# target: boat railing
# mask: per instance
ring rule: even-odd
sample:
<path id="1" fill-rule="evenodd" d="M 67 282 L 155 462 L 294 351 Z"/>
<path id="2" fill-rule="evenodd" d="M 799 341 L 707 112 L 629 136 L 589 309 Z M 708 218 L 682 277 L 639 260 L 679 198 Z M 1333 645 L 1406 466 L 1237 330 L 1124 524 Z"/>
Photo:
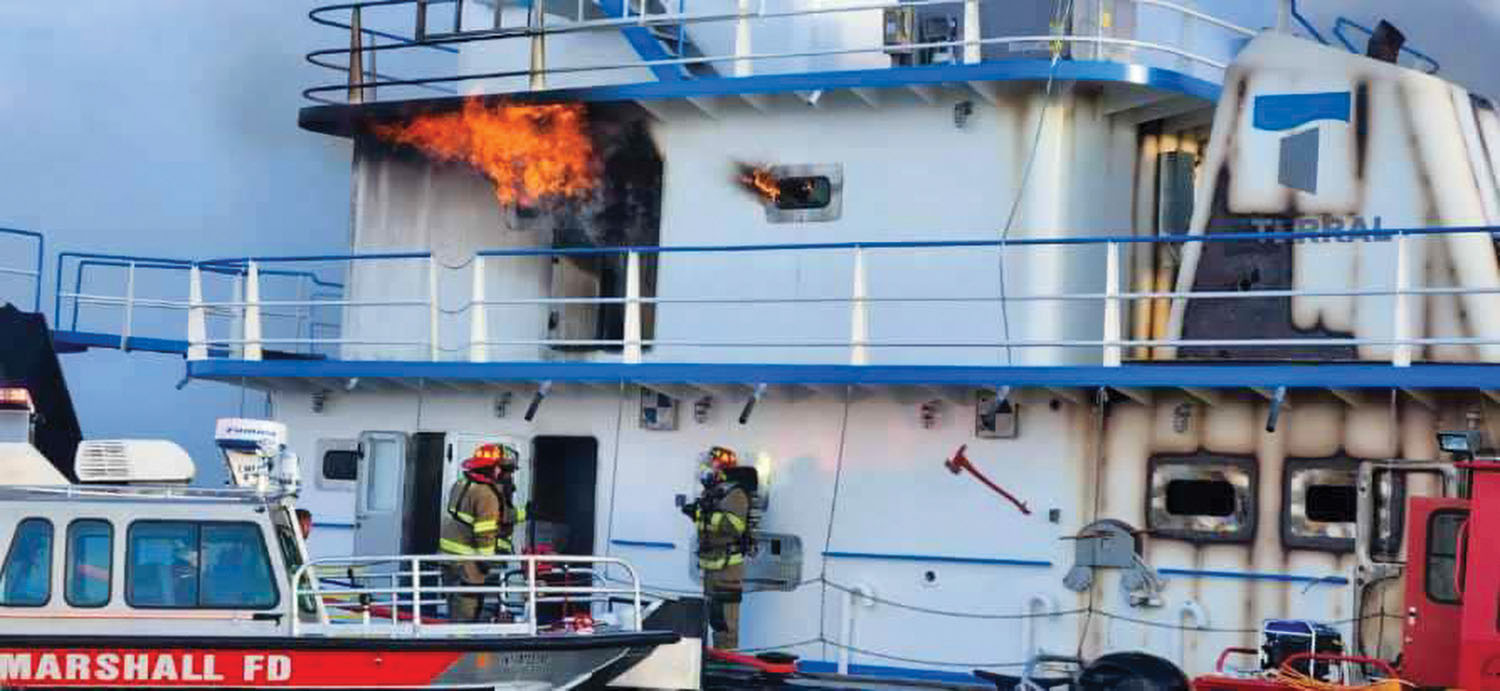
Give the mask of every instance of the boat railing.
<path id="1" fill-rule="evenodd" d="M 42 499 L 69 500 L 81 499 L 102 500 L 139 500 L 222 503 L 228 501 L 263 504 L 278 500 L 286 495 L 276 492 L 263 492 L 246 488 L 209 488 L 184 485 L 113 485 L 71 484 L 54 486 L 42 485 L 0 485 L 0 498 L 37 500 Z"/>
<path id="2" fill-rule="evenodd" d="M 339 45 L 306 53 L 311 64 L 347 75 L 341 82 L 308 87 L 303 96 L 320 103 L 356 103 L 463 93 L 495 93 L 648 81 L 868 69 L 917 64 L 967 64 L 1021 58 L 1111 61 L 1170 68 L 1216 83 L 1244 41 L 1275 21 L 1276 2 L 1228 5 L 1238 22 L 1173 0 L 1109 0 L 1103 3 L 1040 0 L 1023 12 L 1010 0 L 851 0 L 834 4 L 787 0 L 676 0 L 584 0 L 509 4 L 501 0 L 367 0 L 318 6 L 308 13 L 312 21 L 340 32 Z M 546 37 L 601 33 L 620 34 L 632 57 L 612 60 L 608 44 L 550 43 Z M 1052 15 L 1047 25 L 1018 33 L 1015 22 L 999 22 L 987 32 L 983 18 L 997 12 L 1030 13 L 1039 9 Z M 940 28 L 921 27 L 917 16 L 944 15 Z M 888 29 L 893 15 L 911 26 L 893 34 Z M 806 45 L 789 39 L 801 35 Z"/>
<path id="3" fill-rule="evenodd" d="M 611 557 L 544 554 L 536 555 L 416 555 L 321 558 L 302 565 L 292 574 L 293 596 L 285 603 L 294 636 L 383 636 L 446 637 L 484 635 L 582 634 L 597 631 L 642 631 L 646 612 L 638 574 L 628 561 Z M 478 598 L 480 615 L 476 621 L 455 621 L 448 607 L 451 595 Z M 464 584 L 456 574 L 464 564 L 476 564 L 487 574 L 484 585 Z"/>
<path id="4" fill-rule="evenodd" d="M 75 252 L 59 253 L 54 288 L 53 322 L 56 329 L 74 332 L 103 333 L 118 337 L 121 349 L 139 347 L 140 339 L 172 334 L 181 320 L 173 316 L 201 306 L 205 328 L 220 328 L 228 335 L 243 324 L 247 289 L 272 304 L 262 304 L 258 316 L 267 329 L 292 338 L 305 339 L 307 346 L 297 354 L 316 358 L 315 344 L 339 334 L 338 300 L 346 288 L 341 279 L 347 267 L 341 263 L 309 269 L 260 269 L 250 287 L 246 285 L 250 272 L 243 266 L 153 257 Z M 297 301 L 295 306 L 282 308 L 275 303 L 283 298 Z M 224 350 L 219 355 L 236 356 L 240 353 Z M 189 289 L 199 291 L 195 300 Z"/>
<path id="5" fill-rule="evenodd" d="M 28 304 L 32 312 L 39 312 L 41 308 L 43 262 L 45 255 L 45 240 L 42 234 L 28 230 L 9 228 L 0 228 L 0 304 L 8 302 L 24 309 Z"/>
<path id="6" fill-rule="evenodd" d="M 317 351 L 339 359 L 471 362 L 577 360 L 635 363 L 741 361 L 831 364 L 886 364 L 898 350 L 904 362 L 1051 364 L 1019 357 L 1028 350 L 1082 353 L 1067 363 L 1115 366 L 1128 360 L 1163 359 L 1153 349 L 1203 348 L 1225 353 L 1268 347 L 1378 348 L 1393 365 L 1410 365 L 1429 346 L 1500 346 L 1500 334 L 1423 334 L 1423 302 L 1440 296 L 1500 296 L 1500 285 L 1455 283 L 1423 271 L 1427 243 L 1474 237 L 1493 254 L 1492 227 L 1287 232 L 1243 232 L 1169 236 L 1032 237 L 1015 239 L 660 247 L 519 248 L 481 251 L 462 264 L 443 264 L 427 253 L 251 258 L 200 263 L 187 280 L 201 283 L 217 268 L 234 267 L 245 283 L 242 299 L 207 301 L 199 285 L 185 288 L 192 301 L 143 295 L 61 294 L 62 304 L 80 299 L 121 308 L 124 331 L 136 334 L 131 309 L 144 303 L 187 313 L 169 326 L 189 359 L 269 359 L 279 351 Z M 1143 315 L 1198 300 L 1226 307 L 1246 300 L 1353 299 L 1390 328 L 1383 334 L 1330 333 L 1266 337 L 1171 334 L 1134 328 Z M 1208 245 L 1282 243 L 1310 253 L 1298 261 L 1310 266 L 1321 252 L 1360 252 L 1371 259 L 1356 279 L 1310 281 L 1302 286 L 1207 289 L 1161 284 L 1157 269 L 1139 270 L 1141 255 L 1197 256 Z M 290 267 L 336 261 L 349 270 L 345 291 L 327 300 L 268 299 L 256 286 L 269 267 Z M 624 277 L 614 294 L 555 295 L 522 276 L 562 259 L 612 263 Z M 264 309 L 297 310 L 335 309 L 342 317 L 338 336 L 275 335 L 261 326 Z M 818 279 L 802 284 L 749 280 L 708 280 L 724 276 L 750 276 L 816 255 Z M 567 311 L 583 309 L 614 332 L 584 336 L 548 330 Z M 1026 310 L 1047 305 L 1046 319 L 1069 325 L 1050 334 L 1030 329 Z M 208 316 L 233 314 L 229 335 L 209 334 Z M 1043 264 L 1068 275 L 1036 273 Z"/>

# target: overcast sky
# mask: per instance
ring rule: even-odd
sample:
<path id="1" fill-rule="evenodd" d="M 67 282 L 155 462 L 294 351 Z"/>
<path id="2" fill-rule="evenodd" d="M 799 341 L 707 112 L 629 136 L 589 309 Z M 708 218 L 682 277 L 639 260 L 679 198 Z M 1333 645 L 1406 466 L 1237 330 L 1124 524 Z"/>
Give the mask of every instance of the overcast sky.
<path id="1" fill-rule="evenodd" d="M 341 38 L 305 19 L 309 3 L 290 0 L 119 0 L 61 3 L 34 0 L 0 0 L 0 225 L 38 229 L 48 234 L 49 266 L 60 249 L 176 257 L 314 253 L 344 249 L 348 235 L 350 155 L 347 142 L 302 131 L 295 125 L 301 88 L 330 77 L 303 62 L 302 54 L 311 47 L 336 45 Z M 88 437 L 170 437 L 190 448 L 209 477 L 221 477 L 210 441 L 214 417 L 262 411 L 260 402 L 228 386 L 194 382 L 181 391 L 173 389 L 184 371 L 180 358 L 106 351 L 65 357 L 64 364 Z M 1495 41 L 1500 33 L 1500 0 L 1302 0 L 1302 10 L 1326 33 L 1340 14 L 1367 25 L 1388 17 L 1408 35 L 1411 45 L 1440 59 L 1445 75 L 1483 93 L 1500 97 Z"/>

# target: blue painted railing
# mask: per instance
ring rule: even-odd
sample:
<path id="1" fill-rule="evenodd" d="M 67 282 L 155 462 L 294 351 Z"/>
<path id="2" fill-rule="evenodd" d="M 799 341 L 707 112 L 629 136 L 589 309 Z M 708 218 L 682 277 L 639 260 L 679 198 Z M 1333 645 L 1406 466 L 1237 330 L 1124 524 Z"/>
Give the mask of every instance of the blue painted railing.
<path id="1" fill-rule="evenodd" d="M 888 44 L 880 31 L 842 31 L 839 45 L 794 45 L 783 51 L 754 53 L 745 40 L 706 53 L 687 27 L 707 24 L 736 33 L 789 35 L 798 22 L 809 28 L 835 26 L 840 16 L 877 26 L 891 5 L 875 2 L 835 7 L 773 7 L 759 0 L 749 10 L 715 10 L 690 13 L 682 2 L 643 0 L 581 0 L 568 18 L 544 23 L 529 16 L 525 26 L 465 27 L 456 15 L 452 32 L 430 33 L 418 25 L 427 15 L 416 8 L 440 4 L 439 0 L 373 0 L 316 7 L 308 13 L 314 22 L 341 31 L 337 46 L 307 52 L 306 61 L 348 77 L 343 82 L 313 86 L 302 91 L 305 98 L 320 103 L 368 103 L 387 93 L 389 99 L 413 97 L 409 89 L 446 89 L 472 93 L 494 93 L 542 89 L 553 75 L 584 76 L 592 84 L 617 86 L 639 80 L 640 70 L 649 71 L 657 84 L 690 82 L 694 73 L 732 72 L 738 76 L 795 74 L 821 78 L 842 72 L 870 71 L 870 59 L 894 54 L 948 53 L 957 57 L 916 66 L 978 67 L 983 60 L 1052 63 L 1032 57 L 999 58 L 1004 48 L 1037 44 L 1074 47 L 1066 61 L 1094 50 L 1099 55 L 1078 62 L 1153 67 L 1185 73 L 1188 77 L 1218 82 L 1225 67 L 1255 30 L 1174 3 L 1151 2 L 1153 8 L 1178 13 L 1182 22 L 1201 27 L 1213 40 L 1186 45 L 1179 41 L 1152 42 L 1147 33 L 1127 33 L 1126 24 L 1093 23 L 1107 28 L 1068 34 L 1052 31 L 983 33 L 985 25 L 960 25 L 962 35 L 949 40 L 910 38 L 908 44 Z M 530 45 L 525 51 L 494 51 L 498 54 L 542 56 L 508 63 L 482 62 L 488 71 L 464 71 L 460 65 L 403 62 L 398 69 L 418 76 L 351 75 L 351 59 L 360 55 L 368 65 L 379 54 L 383 65 L 432 50 L 461 51 L 466 47 L 508 41 L 526 41 L 552 34 L 588 32 L 623 36 L 635 53 L 634 59 L 586 64 L 547 64 L 545 42 Z M 370 32 L 359 18 L 367 12 L 394 8 L 413 20 L 411 30 Z M 959 6 L 948 0 L 904 0 L 901 7 L 952 11 Z M 1253 25 L 1269 25 L 1274 11 L 1268 2 L 1262 16 L 1250 18 Z M 386 39 L 383 45 L 366 45 L 366 37 Z M 902 60 L 891 60 L 891 69 L 908 67 Z M 788 90 L 813 89 L 805 82 Z M 1007 0 L 975 0 L 1003 5 Z M 1051 68 L 1040 77 L 1057 76 Z M 1091 23 L 1079 17 L 1078 27 Z M 967 76 L 984 80 L 976 71 Z"/>
<path id="2" fill-rule="evenodd" d="M 38 232 L 20 229 L 0 227 L 0 278 L 11 279 L 5 282 L 0 282 L 0 303 L 8 301 L 20 305 L 30 302 L 32 311 L 40 311 L 42 296 L 42 277 L 45 253 L 45 238 Z M 31 295 L 28 301 L 3 288 L 17 277 L 21 278 L 20 282 L 29 284 Z M 34 245 L 34 251 L 12 251 L 4 248 L 11 242 L 17 242 Z"/>
<path id="3" fill-rule="evenodd" d="M 674 347 L 756 351 L 761 364 L 830 364 L 830 357 L 813 354 L 846 351 L 850 365 L 887 364 L 869 360 L 867 349 L 899 350 L 894 363 L 918 361 L 951 365 L 996 364 L 992 356 L 1003 350 L 1003 365 L 1080 364 L 1077 358 L 1060 361 L 1052 356 L 1012 363 L 1010 349 L 1093 349 L 1105 365 L 1116 366 L 1131 348 L 1389 347 L 1393 363 L 1407 365 L 1424 347 L 1442 345 L 1485 346 L 1500 344 L 1500 336 L 1493 334 L 1427 336 L 1413 328 L 1357 336 L 1204 338 L 1129 336 L 1127 308 L 1143 300 L 1218 300 L 1377 296 L 1393 298 L 1392 323 L 1409 324 L 1394 316 L 1426 296 L 1498 293 L 1496 287 L 1427 285 L 1400 274 L 1409 240 L 1432 236 L 1495 235 L 1495 226 L 1236 233 L 1221 227 L 1211 234 L 1158 236 L 1125 235 L 740 245 L 592 247 L 522 247 L 480 251 L 466 264 L 445 268 L 425 252 L 401 252 L 224 258 L 201 261 L 71 253 L 59 255 L 57 314 L 64 314 L 64 300 L 80 301 L 172 309 L 225 310 L 242 316 L 250 305 L 243 301 L 186 303 L 179 298 L 132 294 L 125 298 L 85 293 L 81 274 L 90 265 L 125 265 L 174 272 L 197 266 L 202 274 L 243 277 L 253 265 L 259 275 L 319 280 L 331 290 L 317 299 L 295 300 L 263 295 L 254 307 L 301 310 L 371 308 L 424 309 L 420 319 L 387 312 L 337 336 L 263 334 L 246 326 L 237 337 L 148 334 L 181 342 L 197 339 L 217 352 L 236 352 L 237 346 L 355 348 L 327 356 L 346 360 L 459 361 L 486 363 L 504 347 L 502 361 L 546 361 L 554 348 L 602 349 L 599 360 L 644 366 L 654 362 L 720 362 L 697 351 L 673 352 Z M 1365 275 L 1348 286 L 1200 291 L 1134 290 L 1125 248 L 1162 244 L 1193 257 L 1202 245 L 1229 243 L 1349 243 L 1388 242 L 1398 268 L 1394 278 Z M 831 253 L 827 267 L 852 286 L 847 291 L 781 294 L 774 290 L 725 295 L 692 281 L 656 281 L 657 294 L 642 293 L 642 263 L 653 258 L 658 270 L 691 271 L 665 258 L 684 255 L 723 257 L 767 253 Z M 908 251 L 956 250 L 942 258 L 990 262 L 991 277 L 1009 282 L 1010 262 L 1026 262 L 1033 250 L 1050 247 L 1092 252 L 1066 265 L 1089 276 L 1066 293 L 1030 289 L 954 291 L 942 267 L 888 261 Z M 551 295 L 543 288 L 485 288 L 486 277 L 507 259 L 608 255 L 624 267 L 626 293 L 606 297 Z M 528 320 L 575 305 L 623 311 L 623 333 L 596 337 L 533 335 Z M 1002 337 L 960 325 L 939 335 L 895 328 L 908 313 L 893 305 L 958 309 L 970 315 L 995 315 L 1006 327 Z M 336 289 L 342 282 L 322 279 L 307 266 L 331 262 L 347 275 L 363 262 L 407 262 L 379 267 L 402 281 L 366 283 L 363 295 Z M 1039 303 L 1056 303 L 1041 317 L 1067 321 L 1068 330 L 1012 338 L 1013 310 Z M 498 308 L 521 308 L 501 320 L 514 328 L 497 338 L 489 330 L 485 314 Z M 802 320 L 779 330 L 737 328 L 766 318 Z M 872 314 L 886 334 L 901 334 L 906 340 L 868 338 Z M 643 310 L 655 307 L 655 332 L 643 332 Z M 827 319 L 847 320 L 849 332 L 832 334 Z M 704 319 L 721 321 L 721 331 L 693 326 Z M 908 280 L 923 271 L 937 271 L 930 283 Z M 923 354 L 960 351 L 973 361 Z M 657 337 L 669 319 L 675 335 Z M 62 289 L 65 274 L 74 280 L 72 293 Z M 440 284 L 450 286 L 448 300 L 440 300 Z M 904 293 L 936 285 L 922 294 Z M 882 288 L 867 295 L 866 284 Z M 817 319 L 806 315 L 824 308 Z"/>

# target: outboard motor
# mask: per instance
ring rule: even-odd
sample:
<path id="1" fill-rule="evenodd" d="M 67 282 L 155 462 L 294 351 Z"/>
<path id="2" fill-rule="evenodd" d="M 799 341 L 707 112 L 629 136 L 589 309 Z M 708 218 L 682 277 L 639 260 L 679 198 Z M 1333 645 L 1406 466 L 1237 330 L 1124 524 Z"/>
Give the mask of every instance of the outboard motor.
<path id="1" fill-rule="evenodd" d="M 300 486 L 300 472 L 298 456 L 286 450 L 287 430 L 285 425 L 274 421 L 238 418 L 224 418 L 217 421 L 215 439 L 229 470 L 232 484 L 238 487 L 254 489 L 263 493 L 279 492 L 294 495 Z"/>

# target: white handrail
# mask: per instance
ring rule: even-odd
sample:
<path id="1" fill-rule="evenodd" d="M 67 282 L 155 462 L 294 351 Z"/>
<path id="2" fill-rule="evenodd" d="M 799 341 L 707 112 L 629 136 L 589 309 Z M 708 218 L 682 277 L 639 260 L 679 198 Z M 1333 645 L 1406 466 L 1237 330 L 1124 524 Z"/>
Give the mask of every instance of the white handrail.
<path id="1" fill-rule="evenodd" d="M 319 558 L 300 565 L 291 576 L 291 595 L 286 604 L 293 636 L 304 635 L 306 624 L 298 612 L 304 598 L 313 598 L 317 605 L 318 635 L 340 635 L 344 632 L 332 622 L 327 609 L 356 609 L 361 620 L 360 632 L 367 633 L 383 628 L 420 637 L 482 634 L 509 635 L 538 635 L 538 603 L 571 600 L 575 595 L 590 603 L 628 596 L 633 608 L 629 630 L 640 631 L 644 628 L 643 598 L 637 571 L 628 561 L 613 557 L 565 555 L 420 556 L 422 555 Z M 525 622 L 486 624 L 452 623 L 440 626 L 423 615 L 421 606 L 444 601 L 425 597 L 458 593 L 505 596 L 524 595 Z M 423 584 L 421 579 L 444 573 L 433 566 L 468 562 L 490 564 L 502 576 L 496 585 Z M 602 569 L 619 566 L 628 576 L 627 586 L 550 585 L 541 577 L 541 566 L 579 565 L 586 568 L 564 570 L 570 576 L 606 583 Z M 354 575 L 356 581 L 384 581 L 386 585 L 321 585 L 325 579 L 336 583 L 340 578 L 326 575 L 330 569 L 350 570 L 386 566 L 392 570 Z M 519 567 L 525 575 L 525 585 L 505 585 L 504 575 Z M 378 597 L 387 610 L 377 617 L 368 603 Z M 352 606 L 335 600 L 357 595 L 361 602 Z M 402 615 L 409 612 L 409 624 L 402 623 Z"/>
<path id="2" fill-rule="evenodd" d="M 428 77 L 424 80 L 452 83 L 507 77 L 534 77 L 553 74 L 696 65 L 729 62 L 738 66 L 747 62 L 884 52 L 955 48 L 963 48 L 963 63 L 978 62 L 980 46 L 1017 43 L 1082 44 L 1098 48 L 1109 45 L 1166 53 L 1219 70 L 1225 69 L 1228 56 L 1204 56 L 1172 44 L 1102 35 L 1079 35 L 983 36 L 969 23 L 979 15 L 978 4 L 984 0 L 965 2 L 965 28 L 961 40 L 922 43 L 886 44 L 882 39 L 878 45 L 756 54 L 749 49 L 749 22 L 865 12 L 881 12 L 891 9 L 956 4 L 951 0 L 913 0 L 909 2 L 882 1 L 836 6 L 818 6 L 776 11 L 768 11 L 765 0 L 755 3 L 741 2 L 735 11 L 698 13 L 665 11 L 654 14 L 647 11 L 643 0 L 638 12 L 632 12 L 632 0 L 625 0 L 623 16 L 584 20 L 582 10 L 567 24 L 536 25 L 489 35 L 454 37 L 467 43 L 538 37 L 550 34 L 615 31 L 629 27 L 665 27 L 676 29 L 702 24 L 733 23 L 736 31 L 732 53 L 537 69 L 535 64 L 509 72 Z M 1255 36 L 1255 30 L 1168 0 L 1130 0 L 1138 5 L 1162 8 L 1239 36 Z M 429 47 L 441 41 L 395 46 L 392 50 Z M 315 60 L 315 64 L 347 72 L 347 67 Z M 316 87 L 313 92 L 334 91 L 332 87 Z M 398 79 L 388 79 L 392 86 L 403 86 Z M 748 71 L 736 69 L 737 77 Z"/>

